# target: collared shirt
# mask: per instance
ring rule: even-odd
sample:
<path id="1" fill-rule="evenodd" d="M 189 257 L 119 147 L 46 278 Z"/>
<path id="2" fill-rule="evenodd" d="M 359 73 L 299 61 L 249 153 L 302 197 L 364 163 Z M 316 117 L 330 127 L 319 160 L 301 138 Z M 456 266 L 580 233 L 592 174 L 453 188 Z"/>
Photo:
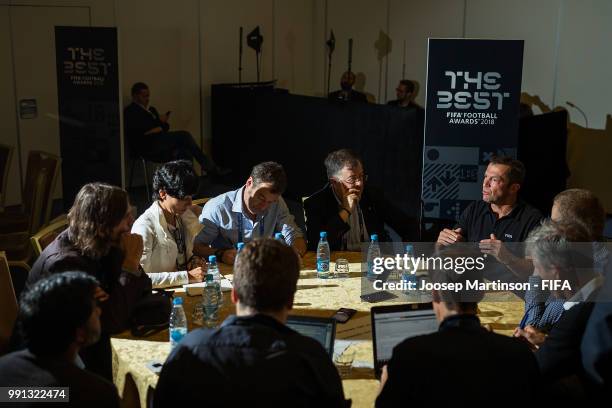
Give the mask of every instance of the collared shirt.
<path id="1" fill-rule="evenodd" d="M 456 227 L 462 228 L 462 234 L 465 238 L 467 242 L 478 242 L 484 239 L 490 239 L 490 234 L 494 234 L 497 239 L 504 242 L 524 242 L 531 230 L 538 226 L 542 219 L 542 214 L 534 207 L 519 200 L 509 214 L 500 218 L 492 211 L 490 204 L 482 200 L 478 200 L 469 205 L 462 213 L 457 223 Z"/>
<path id="2" fill-rule="evenodd" d="M 567 301 L 562 305 L 566 311 L 571 309 L 575 305 L 588 300 L 594 292 L 603 286 L 604 280 L 603 276 L 598 275 L 584 285 Z"/>
<path id="3" fill-rule="evenodd" d="M 283 198 L 279 197 L 278 201 L 272 204 L 262 213 L 257 215 L 254 221 L 248 216 L 243 208 L 243 193 L 245 185 L 237 190 L 227 192 L 208 201 L 205 205 L 199 218 L 200 222 L 204 227 L 196 238 L 196 242 L 210 245 L 214 248 L 225 249 L 234 247 L 241 240 L 246 243 L 256 238 L 265 237 L 273 237 L 276 232 L 281 232 L 287 244 L 292 245 L 295 239 L 304 237 L 302 233 L 295 223 L 294 218 L 290 213 Z"/>
<path id="4" fill-rule="evenodd" d="M 529 289 L 525 293 L 525 314 L 523 318 L 525 322 L 524 325 L 530 325 L 542 331 L 549 331 L 552 327 L 561 317 L 565 310 L 563 306 L 564 300 L 553 295 L 547 290 L 542 289 L 542 280 L 540 276 L 532 275 L 529 278 Z"/>

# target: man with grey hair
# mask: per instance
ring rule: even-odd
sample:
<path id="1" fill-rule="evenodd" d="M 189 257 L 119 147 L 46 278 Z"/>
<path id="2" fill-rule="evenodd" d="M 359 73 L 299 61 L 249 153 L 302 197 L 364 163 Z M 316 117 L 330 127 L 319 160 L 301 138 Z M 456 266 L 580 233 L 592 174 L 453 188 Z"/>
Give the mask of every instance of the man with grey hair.
<path id="1" fill-rule="evenodd" d="M 568 381 L 568 377 L 575 377 L 570 381 L 581 388 L 585 380 L 580 362 L 580 346 L 586 325 L 594 305 L 595 300 L 603 283 L 603 278 L 593 270 L 593 254 L 591 246 L 587 243 L 590 235 L 586 229 L 578 224 L 560 223 L 548 221 L 531 233 L 527 241 L 529 254 L 532 257 L 537 280 L 530 280 L 532 284 L 546 280 L 565 282 L 569 283 L 569 288 L 564 285 L 550 292 L 562 302 L 562 313 L 548 334 L 531 326 L 517 328 L 514 335 L 527 340 L 536 352 L 536 357 L 545 381 L 552 386 L 559 381 Z"/>
<path id="2" fill-rule="evenodd" d="M 385 222 L 405 241 L 414 241 L 418 239 L 418 223 L 411 219 L 388 200 L 386 200 L 383 193 L 369 186 L 366 188 L 367 176 L 364 171 L 363 163 L 357 154 L 348 149 L 341 149 L 328 154 L 325 160 L 325 164 L 328 182 L 322 189 L 306 199 L 304 205 L 309 249 L 316 250 L 320 231 L 326 231 L 331 250 L 360 251 L 362 242 L 369 242 L 371 234 L 378 234 L 380 242 L 392 240 L 385 228 Z"/>
<path id="3" fill-rule="evenodd" d="M 556 235 L 560 231 L 566 233 L 566 237 L 561 237 L 562 241 L 571 240 L 585 242 L 598 241 L 602 238 L 605 212 L 599 200 L 592 192 L 582 189 L 569 189 L 558 194 L 554 199 L 551 214 L 551 220 L 559 225 L 555 228 L 551 223 L 547 223 L 529 238 L 529 242 L 536 241 L 541 245 L 547 242 L 543 237 Z M 537 271 L 529 278 L 531 289 L 525 292 L 525 314 L 522 321 L 528 333 L 534 328 L 540 331 L 547 333 L 560 317 L 564 310 L 563 305 L 565 301 L 562 296 L 557 296 L 541 287 L 541 278 Z M 566 270 L 571 263 L 571 259 L 564 260 L 564 249 L 566 245 L 556 245 L 550 248 L 537 250 L 538 246 L 532 246 L 531 251 L 539 251 L 541 257 L 554 258 L 547 261 L 548 265 L 560 265 L 560 270 Z M 607 248 L 598 242 L 593 242 L 593 266 L 596 272 L 603 272 L 608 256 Z M 552 254 L 547 257 L 546 252 Z"/>
<path id="4" fill-rule="evenodd" d="M 205 226 L 196 238 L 194 242 L 209 245 L 213 248 L 218 259 L 227 264 L 233 264 L 236 253 L 236 244 L 240 242 L 249 242 L 255 238 L 272 237 L 278 232 L 282 234 L 284 241 L 295 249 L 301 257 L 306 251 L 306 245 L 302 232 L 296 224 L 285 202 L 281 196 L 287 185 L 287 177 L 281 164 L 269 161 L 254 166 L 244 186 L 236 190 L 225 193 L 213 198 L 206 203 L 199 218 L 200 223 Z"/>

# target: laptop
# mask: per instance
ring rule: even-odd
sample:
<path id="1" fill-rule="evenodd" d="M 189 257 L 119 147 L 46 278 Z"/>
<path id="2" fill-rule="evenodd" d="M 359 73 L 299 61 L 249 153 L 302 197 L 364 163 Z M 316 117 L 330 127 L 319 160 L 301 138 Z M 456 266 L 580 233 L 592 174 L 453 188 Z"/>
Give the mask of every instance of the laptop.
<path id="1" fill-rule="evenodd" d="M 323 346 L 330 356 L 333 359 L 333 354 L 336 329 L 336 320 L 333 318 L 327 318 L 307 316 L 303 316 L 289 315 L 286 325 L 302 335 L 315 339 Z"/>
<path id="2" fill-rule="evenodd" d="M 416 303 L 414 304 L 402 304 L 387 306 L 377 306 L 371 308 L 371 321 L 373 345 L 373 353 L 376 378 L 380 378 L 382 368 L 389 360 L 392 354 L 393 348 L 407 338 L 431 333 L 438 330 L 438 324 L 431 303 Z"/>

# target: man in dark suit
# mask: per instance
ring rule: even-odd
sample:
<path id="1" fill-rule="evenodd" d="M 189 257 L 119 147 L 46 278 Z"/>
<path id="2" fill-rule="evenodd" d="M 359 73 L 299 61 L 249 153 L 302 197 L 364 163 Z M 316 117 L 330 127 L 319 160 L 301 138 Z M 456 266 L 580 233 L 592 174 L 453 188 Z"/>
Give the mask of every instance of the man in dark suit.
<path id="1" fill-rule="evenodd" d="M 364 93 L 357 91 L 353 89 L 356 79 L 356 77 L 354 73 L 350 71 L 343 72 L 341 79 L 341 89 L 330 93 L 328 97 L 330 101 L 351 101 L 367 103 L 368 102 L 367 97 Z"/>
<path id="2" fill-rule="evenodd" d="M 204 154 L 188 131 L 169 131 L 170 127 L 169 122 L 170 110 L 161 116 L 155 107 L 149 105 L 150 99 L 150 89 L 145 83 L 137 82 L 131 88 L 132 103 L 124 109 L 125 134 L 129 144 L 129 148 L 148 159 L 160 162 L 167 162 L 179 159 L 191 160 L 195 158 L 203 170 L 203 174 L 207 172 L 227 173 L 227 170 L 217 169 L 213 162 Z"/>
<path id="3" fill-rule="evenodd" d="M 329 356 L 318 340 L 300 335 L 285 324 L 293 303 L 299 275 L 299 261 L 294 249 L 270 237 L 250 241 L 238 254 L 234 266 L 234 278 L 231 299 L 236 306 L 236 314 L 229 317 L 216 329 L 200 329 L 191 332 L 176 346 L 164 364 L 157 384 L 154 401 L 154 407 L 187 406 L 236 407 L 347 407 L 340 378 Z"/>
<path id="4" fill-rule="evenodd" d="M 466 289 L 467 280 L 483 281 L 482 272 L 474 269 L 461 274 L 451 271 L 430 271 L 431 282 L 443 284 L 463 284 L 463 290 L 436 290 L 432 291 L 433 307 L 440 325 L 438 332 L 409 338 L 395 347 L 389 363 L 384 367 L 381 379 L 381 391 L 376 401 L 376 407 L 419 406 L 431 405 L 438 406 L 486 406 L 508 396 L 500 394 L 501 387 L 513 393 L 520 393 L 521 399 L 532 401 L 539 385 L 539 374 L 535 359 L 526 344 L 518 340 L 491 332 L 482 327 L 476 314 L 478 301 L 482 299 L 484 293 Z M 446 259 L 450 257 L 457 259 L 465 254 L 452 253 L 447 250 L 439 254 Z"/>
<path id="5" fill-rule="evenodd" d="M 390 225 L 404 241 L 414 241 L 418 239 L 418 223 L 410 219 L 400 210 L 384 198 L 383 194 L 370 187 L 365 188 L 366 175 L 360 158 L 348 148 L 329 153 L 325 160 L 325 165 L 329 183 L 321 190 L 304 200 L 308 246 L 309 250 L 316 250 L 320 231 L 326 231 L 331 250 L 341 250 L 360 251 L 362 242 L 368 242 L 371 234 L 378 234 L 380 242 L 390 241 L 389 234 L 385 231 L 384 224 Z"/>

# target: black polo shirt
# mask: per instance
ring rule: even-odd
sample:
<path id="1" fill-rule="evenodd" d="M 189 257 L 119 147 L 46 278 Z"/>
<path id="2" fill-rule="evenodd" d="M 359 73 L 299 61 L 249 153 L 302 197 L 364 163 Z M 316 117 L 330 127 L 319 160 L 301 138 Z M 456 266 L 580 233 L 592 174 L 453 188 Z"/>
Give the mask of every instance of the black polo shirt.
<path id="1" fill-rule="evenodd" d="M 513 210 L 507 215 L 498 219 L 496 214 L 491 209 L 490 204 L 482 200 L 478 200 L 469 205 L 462 213 L 455 228 L 462 228 L 462 234 L 467 242 L 478 242 L 484 239 L 489 239 L 491 234 L 495 234 L 496 238 L 504 242 L 521 242 L 525 241 L 528 235 L 541 221 L 543 217 L 539 210 L 522 201 L 518 201 Z"/>

